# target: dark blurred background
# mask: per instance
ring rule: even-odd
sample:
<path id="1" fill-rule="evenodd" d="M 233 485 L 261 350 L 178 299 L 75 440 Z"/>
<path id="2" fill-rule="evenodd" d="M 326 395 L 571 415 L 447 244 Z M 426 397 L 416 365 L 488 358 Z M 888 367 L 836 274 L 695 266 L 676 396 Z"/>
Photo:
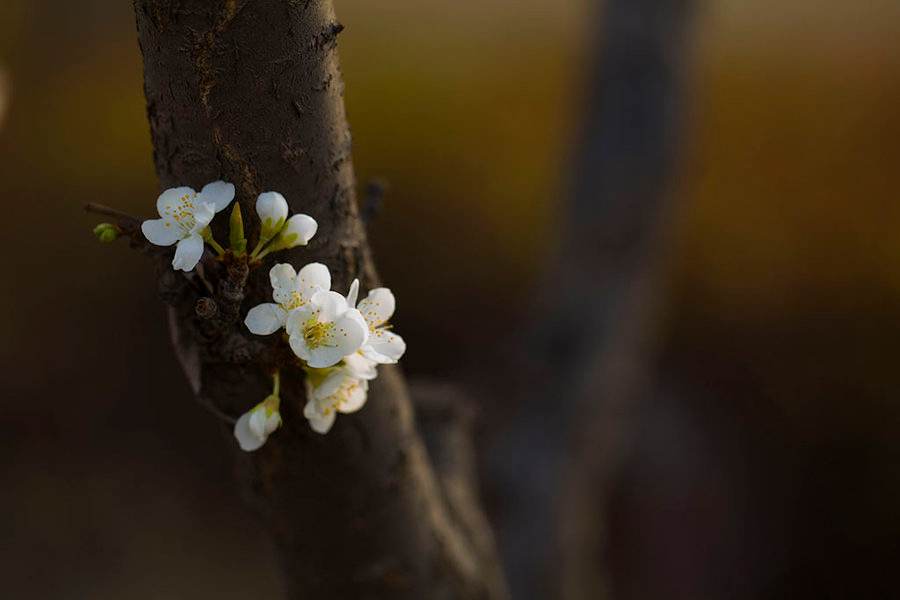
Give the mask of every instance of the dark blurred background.
<path id="1" fill-rule="evenodd" d="M 644 403 L 612 490 L 607 561 L 616 598 L 887 598 L 900 551 L 900 408 L 894 397 L 900 390 L 900 202 L 900 4 L 892 0 L 792 2 L 721 0 L 696 4 L 683 86 L 685 98 L 667 230 L 653 401 Z M 91 200 L 150 217 L 157 192 L 143 102 L 141 66 L 130 3 L 107 0 L 3 0 L 0 4 L 0 164 L 7 271 L 0 300 L 0 474 L 0 566 L 6 598 L 270 598 L 280 590 L 274 552 L 233 486 L 229 451 L 219 425 L 193 402 L 170 347 L 150 265 L 123 245 L 101 247 L 89 232 L 95 221 L 80 208 Z M 370 231 L 381 273 L 400 298 L 396 326 L 408 340 L 407 373 L 465 379 L 467 370 L 498 359 L 504 340 L 522 327 L 559 240 L 569 166 L 582 117 L 595 7 L 585 0 L 484 0 L 480 2 L 339 0 L 340 46 L 359 182 L 378 177 L 390 182 L 384 208 Z M 485 448 L 503 417 L 505 401 L 487 394 L 479 434 Z"/>

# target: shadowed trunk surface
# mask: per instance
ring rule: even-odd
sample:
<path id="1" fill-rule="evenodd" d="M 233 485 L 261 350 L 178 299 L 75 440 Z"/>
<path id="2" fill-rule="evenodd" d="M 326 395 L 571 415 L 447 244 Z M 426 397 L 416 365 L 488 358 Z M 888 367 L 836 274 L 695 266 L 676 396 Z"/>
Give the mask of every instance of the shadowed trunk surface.
<path id="1" fill-rule="evenodd" d="M 173 343 L 197 396 L 234 418 L 268 395 L 270 383 L 264 363 L 275 354 L 273 339 L 252 336 L 240 324 L 249 307 L 272 298 L 267 273 L 274 262 L 323 262 L 331 269 L 334 290 L 346 290 L 353 277 L 360 277 L 364 291 L 378 284 L 355 201 L 349 138 L 334 40 L 341 31 L 330 2 L 311 0 L 135 0 L 136 21 L 145 68 L 145 90 L 157 172 L 162 189 L 186 184 L 196 188 L 219 178 L 235 183 L 251 246 L 256 242 L 254 202 L 260 192 L 275 190 L 286 196 L 292 211 L 309 214 L 319 222 L 318 233 L 309 246 L 277 254 L 249 274 L 208 259 L 187 279 L 161 268 L 161 286 L 170 314 Z M 406 386 L 397 368 L 382 366 L 362 412 L 341 416 L 328 436 L 312 433 L 301 413 L 305 401 L 300 368 L 282 370 L 282 426 L 257 453 L 243 454 L 235 447 L 240 482 L 248 498 L 261 510 L 280 550 L 290 598 L 502 598 L 503 582 L 483 565 L 494 562 L 490 545 L 478 547 L 456 526 L 415 426 Z M 216 238 L 226 239 L 220 222 Z M 200 310 L 197 300 L 212 297 Z"/>

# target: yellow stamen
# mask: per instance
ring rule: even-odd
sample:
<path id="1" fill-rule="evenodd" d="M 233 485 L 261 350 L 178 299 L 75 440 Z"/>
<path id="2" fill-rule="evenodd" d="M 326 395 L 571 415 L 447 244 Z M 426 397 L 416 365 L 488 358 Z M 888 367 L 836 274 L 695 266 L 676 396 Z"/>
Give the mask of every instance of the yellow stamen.
<path id="1" fill-rule="evenodd" d="M 303 336 L 306 343 L 311 350 L 325 345 L 330 337 L 331 332 L 334 328 L 334 323 L 329 322 L 325 323 L 319 322 L 316 315 L 309 318 L 303 328 Z"/>

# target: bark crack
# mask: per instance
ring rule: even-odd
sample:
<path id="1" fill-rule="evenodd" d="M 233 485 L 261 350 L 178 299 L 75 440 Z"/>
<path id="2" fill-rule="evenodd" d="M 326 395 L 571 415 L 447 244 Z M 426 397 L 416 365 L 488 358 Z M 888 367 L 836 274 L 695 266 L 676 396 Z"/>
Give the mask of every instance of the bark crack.
<path id="1" fill-rule="evenodd" d="M 249 0 L 225 0 L 223 8 L 214 25 L 210 30 L 198 37 L 196 52 L 195 65 L 200 78 L 200 101 L 205 110 L 208 117 L 212 117 L 212 110 L 209 99 L 211 93 L 216 84 L 216 75 L 215 70 L 211 65 L 213 52 L 216 45 L 218 36 L 226 30 L 235 18 L 246 5 Z"/>

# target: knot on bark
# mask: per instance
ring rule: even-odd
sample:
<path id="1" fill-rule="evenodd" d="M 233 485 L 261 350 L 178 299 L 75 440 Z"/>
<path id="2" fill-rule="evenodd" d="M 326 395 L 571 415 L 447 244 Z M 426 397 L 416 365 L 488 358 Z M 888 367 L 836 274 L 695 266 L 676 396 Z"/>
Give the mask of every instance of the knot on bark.
<path id="1" fill-rule="evenodd" d="M 225 274 L 217 283 L 215 298 L 201 298 L 195 309 L 199 317 L 209 320 L 219 331 L 223 331 L 239 321 L 241 304 L 245 296 L 245 292 L 249 271 L 249 267 L 246 259 L 238 259 L 227 264 Z"/>
<path id="2" fill-rule="evenodd" d="M 218 306 L 213 298 L 203 297 L 198 299 L 195 307 L 195 311 L 198 317 L 205 320 L 210 320 L 214 318 L 218 315 Z"/>

